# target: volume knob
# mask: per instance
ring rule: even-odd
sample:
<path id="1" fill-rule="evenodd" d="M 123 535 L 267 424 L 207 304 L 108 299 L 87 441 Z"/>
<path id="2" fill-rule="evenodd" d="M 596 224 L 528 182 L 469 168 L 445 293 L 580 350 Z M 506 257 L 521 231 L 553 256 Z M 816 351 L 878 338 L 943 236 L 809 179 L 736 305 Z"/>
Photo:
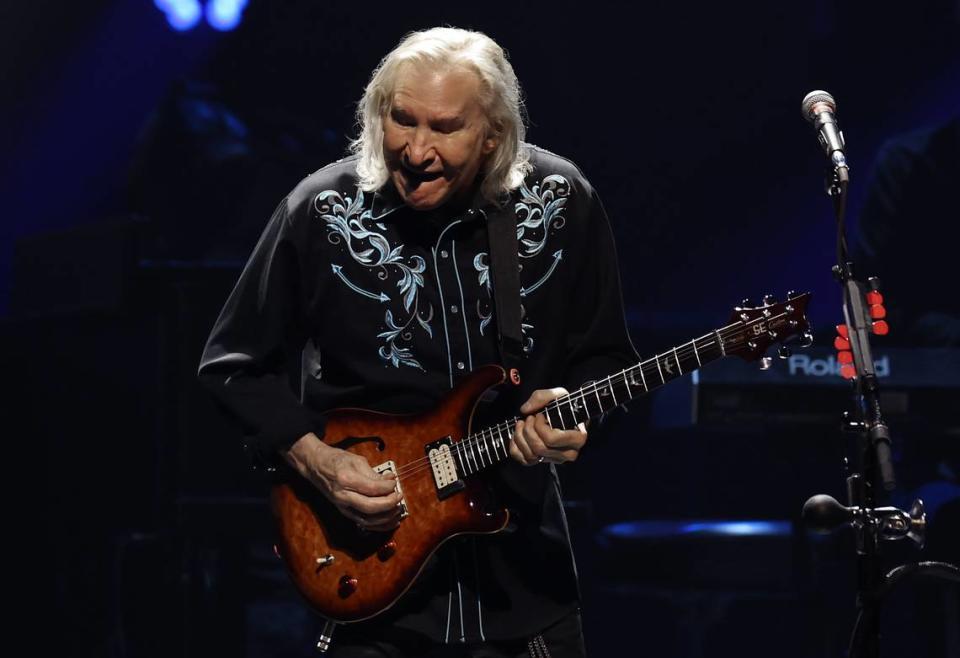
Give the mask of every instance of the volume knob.
<path id="1" fill-rule="evenodd" d="M 354 593 L 358 586 L 358 578 L 348 575 L 341 576 L 339 583 L 339 592 L 342 597 L 346 597 Z"/>
<path id="2" fill-rule="evenodd" d="M 395 540 L 390 540 L 378 549 L 378 556 L 381 561 L 385 561 L 392 557 L 396 553 L 397 545 Z"/>

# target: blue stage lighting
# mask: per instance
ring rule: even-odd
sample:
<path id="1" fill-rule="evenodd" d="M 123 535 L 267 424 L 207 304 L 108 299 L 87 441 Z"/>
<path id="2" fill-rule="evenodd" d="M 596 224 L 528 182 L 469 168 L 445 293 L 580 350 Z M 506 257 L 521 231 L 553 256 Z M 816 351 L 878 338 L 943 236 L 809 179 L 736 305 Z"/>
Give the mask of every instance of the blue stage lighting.
<path id="1" fill-rule="evenodd" d="M 247 4 L 247 0 L 208 0 L 205 10 L 207 21 L 213 28 L 222 31 L 228 31 L 234 29 L 240 22 L 243 10 Z"/>
<path id="2" fill-rule="evenodd" d="M 186 31 L 191 29 L 196 26 L 202 15 L 201 6 L 199 0 L 154 0 L 155 6 L 164 12 L 171 27 L 178 31 Z"/>
<path id="3" fill-rule="evenodd" d="M 154 0 L 154 5 L 165 14 L 168 22 L 172 28 L 178 31 L 187 31 L 193 29 L 205 14 L 208 25 L 219 31 L 227 31 L 232 30 L 238 26 L 241 20 L 243 11 L 247 4 L 248 0 L 208 0 L 204 6 L 200 0 Z"/>

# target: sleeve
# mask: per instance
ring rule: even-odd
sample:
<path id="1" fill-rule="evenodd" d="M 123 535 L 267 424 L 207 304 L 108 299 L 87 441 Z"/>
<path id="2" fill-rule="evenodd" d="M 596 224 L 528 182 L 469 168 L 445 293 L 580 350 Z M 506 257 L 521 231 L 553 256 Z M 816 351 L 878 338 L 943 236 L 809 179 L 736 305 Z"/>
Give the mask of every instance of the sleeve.
<path id="1" fill-rule="evenodd" d="M 303 406 L 292 388 L 288 364 L 299 355 L 306 338 L 301 277 L 304 236 L 296 234 L 294 219 L 285 199 L 275 211 L 218 318 L 208 340 L 199 365 L 198 377 L 232 417 L 239 421 L 247 437 L 246 447 L 257 462 L 269 463 L 279 448 L 288 447 L 311 430 L 322 437 L 323 418 Z"/>
<path id="2" fill-rule="evenodd" d="M 636 364 L 639 360 L 626 326 L 616 249 L 609 221 L 598 195 L 591 190 L 589 210 L 582 237 L 579 241 L 573 299 L 578 300 L 578 307 L 567 335 L 566 351 L 568 355 L 564 379 L 569 390 L 575 390 L 588 382 L 604 378 L 618 371 Z"/>

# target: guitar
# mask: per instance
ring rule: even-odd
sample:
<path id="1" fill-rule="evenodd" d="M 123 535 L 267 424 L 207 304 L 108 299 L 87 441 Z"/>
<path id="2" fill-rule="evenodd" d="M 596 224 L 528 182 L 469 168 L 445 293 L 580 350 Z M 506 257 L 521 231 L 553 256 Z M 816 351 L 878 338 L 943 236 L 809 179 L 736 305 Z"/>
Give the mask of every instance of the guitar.
<path id="1" fill-rule="evenodd" d="M 339 409 L 327 413 L 324 443 L 364 456 L 377 472 L 393 471 L 402 499 L 403 520 L 398 528 L 388 533 L 363 531 L 341 514 L 319 490 L 291 470 L 271 490 L 271 506 L 279 531 L 277 549 L 295 585 L 311 607 L 331 621 L 346 623 L 370 618 L 391 607 L 413 583 L 430 557 L 444 542 L 459 534 L 493 534 L 507 527 L 509 510 L 492 508 L 482 472 L 506 459 L 516 417 L 475 432 L 471 425 L 478 399 L 490 388 L 506 381 L 506 373 L 500 366 L 488 365 L 474 371 L 457 385 L 435 409 L 418 415 L 392 415 L 357 409 Z M 736 355 L 749 361 L 760 359 L 771 345 L 803 336 L 807 345 L 811 339 L 805 314 L 809 292 L 755 308 L 737 307 L 727 325 L 552 401 L 541 411 L 553 428 L 570 428 L 722 357 Z"/>

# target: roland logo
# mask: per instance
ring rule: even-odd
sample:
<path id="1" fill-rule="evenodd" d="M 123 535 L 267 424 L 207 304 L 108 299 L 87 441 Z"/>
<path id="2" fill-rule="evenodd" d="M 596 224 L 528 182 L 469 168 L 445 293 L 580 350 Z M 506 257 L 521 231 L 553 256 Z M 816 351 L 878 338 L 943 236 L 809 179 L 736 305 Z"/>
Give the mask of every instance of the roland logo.
<path id="1" fill-rule="evenodd" d="M 812 358 L 806 354 L 794 354 L 788 359 L 789 374 L 793 376 L 798 374 L 813 377 L 840 376 L 840 364 L 834 354 L 824 358 Z M 888 377 L 890 373 L 890 364 L 888 355 L 875 359 L 876 373 L 878 377 Z"/>

